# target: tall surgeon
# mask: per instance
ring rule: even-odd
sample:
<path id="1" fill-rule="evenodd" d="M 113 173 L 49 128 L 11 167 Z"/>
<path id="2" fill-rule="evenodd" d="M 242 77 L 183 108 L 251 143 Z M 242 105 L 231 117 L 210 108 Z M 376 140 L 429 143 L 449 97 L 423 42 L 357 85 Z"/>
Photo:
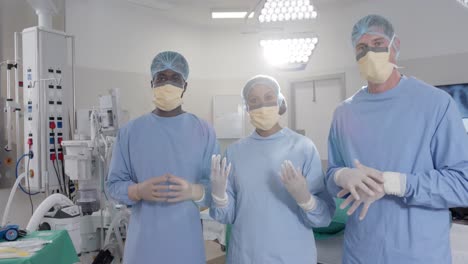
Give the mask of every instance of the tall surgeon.
<path id="1" fill-rule="evenodd" d="M 390 22 L 382 16 L 370 15 L 358 20 L 352 31 L 352 41 L 361 76 L 369 83 L 336 109 L 329 137 L 329 168 L 327 172 L 327 187 L 332 194 L 342 197 L 348 195 L 343 205 L 352 204 L 347 214 L 353 214 L 348 220 L 345 234 L 343 264 L 406 264 L 451 263 L 450 234 L 451 217 L 448 207 L 468 207 L 468 140 L 457 105 L 447 93 L 417 79 L 402 75 L 395 66 L 400 48 L 400 40 L 396 35 Z"/>
<path id="2" fill-rule="evenodd" d="M 255 131 L 249 136 L 229 146 L 223 159 L 219 155 L 213 157 L 212 168 L 212 194 L 213 202 L 210 213 L 213 218 L 225 224 L 232 224 L 232 228 L 227 259 L 227 264 L 256 264 L 260 263 L 277 264 L 305 264 L 316 263 L 317 256 L 312 227 L 328 227 L 335 209 L 334 201 L 327 191 L 325 185 L 325 179 L 319 155 L 312 141 L 307 138 L 279 125 L 280 116 L 286 112 L 286 102 L 280 91 L 280 87 L 276 80 L 267 76 L 257 76 L 247 82 L 242 92 L 242 96 L 252 124 L 256 127 Z"/>
<path id="3" fill-rule="evenodd" d="M 182 98 L 186 90 L 189 67 L 185 58 L 179 53 L 168 51 L 157 54 L 151 65 L 152 85 L 154 96 L 155 110 L 132 121 L 120 130 L 113 152 L 110 170 L 106 184 L 108 191 L 113 198 L 132 207 L 130 223 L 124 253 L 124 264 L 138 263 L 205 264 L 205 254 L 198 205 L 209 206 L 211 199 L 210 179 L 211 157 L 219 152 L 214 130 L 208 123 L 193 115 L 182 110 Z"/>

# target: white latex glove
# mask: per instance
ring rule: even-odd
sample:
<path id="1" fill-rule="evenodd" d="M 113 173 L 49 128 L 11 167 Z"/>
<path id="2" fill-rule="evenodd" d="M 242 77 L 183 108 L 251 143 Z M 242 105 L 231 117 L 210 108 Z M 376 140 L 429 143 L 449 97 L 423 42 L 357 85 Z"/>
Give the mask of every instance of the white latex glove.
<path id="1" fill-rule="evenodd" d="M 349 195 L 346 199 L 341 205 L 340 208 L 343 209 L 345 208 L 352 203 L 352 205 L 347 212 L 348 215 L 352 215 L 361 204 L 363 205 L 359 218 L 362 221 L 365 217 L 371 204 L 385 196 L 385 192 L 383 190 L 383 184 L 378 185 L 382 190 L 381 192 L 377 192 L 375 196 L 370 196 L 365 192 L 360 189 L 357 190 L 358 194 L 359 194 L 361 199 L 357 201 L 353 195 Z M 341 198 L 350 193 L 348 190 L 342 190 L 338 193 L 337 197 Z"/>
<path id="2" fill-rule="evenodd" d="M 168 196 L 167 202 L 174 203 L 191 200 L 198 202 L 203 201 L 205 194 L 203 185 L 199 184 L 192 184 L 182 178 L 169 174 L 169 178 L 168 182 L 170 183 L 169 188 L 170 192 L 167 193 L 167 198 Z"/>
<path id="3" fill-rule="evenodd" d="M 230 173 L 231 167 L 231 162 L 228 166 L 226 158 L 221 159 L 221 155 L 212 155 L 211 172 L 211 180 L 212 196 L 215 203 L 220 206 L 225 206 L 227 203 L 227 195 L 226 193 L 228 177 Z"/>
<path id="4" fill-rule="evenodd" d="M 167 197 L 168 185 L 160 185 L 163 183 L 167 183 L 169 179 L 169 174 L 164 174 L 166 175 L 151 178 L 143 182 L 129 186 L 128 189 L 128 195 L 131 200 L 136 201 L 144 200 L 147 201 L 159 202 L 163 202 L 167 201 Z"/>
<path id="5" fill-rule="evenodd" d="M 302 174 L 299 169 L 295 169 L 291 161 L 287 160 L 282 163 L 281 179 L 284 185 L 287 190 L 296 201 L 304 210 L 309 211 L 315 209 L 316 202 L 314 198 L 309 191 L 306 179 Z"/>
<path id="6" fill-rule="evenodd" d="M 335 183 L 344 189 L 349 191 L 356 200 L 360 200 L 360 196 L 358 190 L 361 190 L 365 193 L 370 196 L 374 196 L 376 193 L 383 192 L 383 187 L 380 185 L 384 183 L 383 173 L 379 171 L 369 167 L 363 165 L 358 161 L 356 160 L 354 161 L 356 168 L 345 168 L 340 170 L 335 173 Z"/>

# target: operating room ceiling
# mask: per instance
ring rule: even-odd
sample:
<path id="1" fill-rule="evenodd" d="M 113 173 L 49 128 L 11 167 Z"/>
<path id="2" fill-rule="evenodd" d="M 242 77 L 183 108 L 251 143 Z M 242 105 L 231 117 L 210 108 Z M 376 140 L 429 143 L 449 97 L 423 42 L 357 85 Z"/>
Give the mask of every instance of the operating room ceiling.
<path id="1" fill-rule="evenodd" d="M 260 26 L 256 18 L 247 20 L 241 19 L 212 20 L 210 14 L 211 10 L 243 10 L 248 11 L 256 9 L 259 11 L 263 5 L 264 1 L 252 0 L 126 0 L 133 4 L 147 9 L 152 10 L 156 13 L 167 15 L 178 21 L 192 25 L 196 25 L 212 27 L 239 27 L 243 31 L 255 31 L 259 28 L 269 29 L 277 29 L 285 26 L 278 23 L 275 25 L 264 25 Z M 369 0 L 310 0 L 318 11 L 320 16 L 320 10 L 342 8 L 353 4 L 371 1 Z"/>

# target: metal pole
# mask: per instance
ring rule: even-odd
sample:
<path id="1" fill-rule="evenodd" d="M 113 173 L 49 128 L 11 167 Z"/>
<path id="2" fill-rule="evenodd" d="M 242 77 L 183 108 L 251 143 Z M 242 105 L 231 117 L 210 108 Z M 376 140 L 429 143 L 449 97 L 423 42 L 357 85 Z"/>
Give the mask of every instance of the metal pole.
<path id="1" fill-rule="evenodd" d="M 70 35 L 71 36 L 67 36 L 67 38 L 71 38 L 72 42 L 71 44 L 72 54 L 72 61 L 71 66 L 72 70 L 72 112 L 70 118 L 71 116 L 71 129 L 70 134 L 72 137 L 75 132 L 76 126 L 76 112 L 75 114 L 76 108 L 76 93 L 75 72 L 75 37 Z"/>
<path id="2" fill-rule="evenodd" d="M 6 78 L 7 86 L 7 95 L 6 102 L 7 122 L 7 144 L 6 149 L 7 151 L 11 151 L 12 147 L 11 146 L 12 142 L 11 135 L 11 103 L 12 99 L 11 94 L 11 83 L 10 76 L 11 70 L 9 64 L 12 62 L 8 61 L 7 64 Z"/>
<path id="3" fill-rule="evenodd" d="M 18 45 L 18 32 L 14 32 L 14 59 L 16 64 L 15 71 L 15 100 L 16 104 L 21 105 L 19 101 L 19 66 Z M 15 125 L 16 129 L 16 150 L 17 160 L 20 158 L 21 154 L 20 125 L 20 112 L 21 111 L 17 110 L 15 111 L 16 117 L 16 121 Z"/>
<path id="4" fill-rule="evenodd" d="M 44 122 L 41 126 L 40 122 L 47 119 L 42 119 L 46 112 L 46 103 L 41 106 L 41 111 L 39 111 L 39 119 L 38 117 L 39 122 L 40 132 L 39 136 L 41 156 L 37 158 L 39 158 L 41 163 L 41 167 L 40 171 L 42 175 L 42 178 L 45 182 L 41 184 L 45 187 L 46 197 L 50 196 L 49 176 L 47 164 L 48 158 L 46 144 L 44 144 L 44 137 L 47 133 L 46 123 L 45 125 Z M 46 89 L 44 89 L 44 85 L 41 85 L 42 75 L 42 70 L 41 65 L 42 59 L 40 51 L 40 29 L 36 28 L 37 53 L 36 63 L 37 75 L 36 79 L 39 80 L 37 88 L 38 93 L 39 97 L 39 102 L 45 101 L 46 97 Z"/>
<path id="5" fill-rule="evenodd" d="M 76 64 L 75 57 L 75 38 L 73 35 L 72 40 L 72 82 L 73 96 L 73 100 L 72 119 L 72 129 L 71 134 L 75 133 L 76 121 L 75 122 L 76 100 L 76 92 L 75 73 L 75 62 Z"/>

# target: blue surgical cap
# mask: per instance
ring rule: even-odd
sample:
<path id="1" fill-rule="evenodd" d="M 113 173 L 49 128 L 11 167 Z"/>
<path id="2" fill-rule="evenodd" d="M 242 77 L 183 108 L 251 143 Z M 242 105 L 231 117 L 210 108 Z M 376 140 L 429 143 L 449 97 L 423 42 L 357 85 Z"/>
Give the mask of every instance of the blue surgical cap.
<path id="1" fill-rule="evenodd" d="M 246 106 L 247 108 L 247 99 L 250 92 L 253 87 L 258 84 L 262 84 L 267 86 L 273 88 L 278 98 L 278 106 L 280 106 L 284 101 L 284 103 L 286 107 L 286 102 L 281 90 L 279 83 L 273 77 L 265 75 L 257 75 L 250 79 L 243 88 L 241 96 L 242 96 L 245 108 Z"/>
<path id="2" fill-rule="evenodd" d="M 357 47 L 356 46 L 358 42 L 364 34 L 370 34 L 379 35 L 388 39 L 391 40 L 395 34 L 394 29 L 391 23 L 385 18 L 379 15 L 368 15 L 359 20 L 354 26 L 352 32 L 352 41 L 353 47 Z"/>
<path id="3" fill-rule="evenodd" d="M 165 51 L 156 55 L 152 62 L 151 67 L 151 75 L 153 79 L 157 73 L 167 70 L 171 70 L 180 74 L 181 74 L 185 81 L 188 79 L 189 72 L 189 68 L 187 60 L 180 54 L 176 52 L 170 51 Z"/>

